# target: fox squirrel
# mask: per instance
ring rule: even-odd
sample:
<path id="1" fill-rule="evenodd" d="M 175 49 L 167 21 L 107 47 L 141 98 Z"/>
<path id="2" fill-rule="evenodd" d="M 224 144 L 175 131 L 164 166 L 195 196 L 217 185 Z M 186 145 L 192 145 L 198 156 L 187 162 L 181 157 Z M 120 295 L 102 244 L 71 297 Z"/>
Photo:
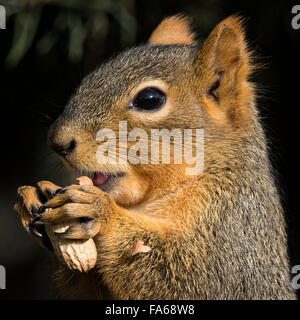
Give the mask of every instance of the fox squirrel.
<path id="1" fill-rule="evenodd" d="M 94 239 L 97 250 L 97 265 L 87 273 L 71 271 L 52 255 L 55 280 L 61 297 L 67 299 L 296 299 L 290 281 L 286 228 L 283 212 L 268 161 L 266 142 L 255 104 L 255 85 L 248 80 L 255 67 L 246 43 L 241 19 L 236 16 L 229 17 L 218 24 L 203 43 L 197 43 L 187 18 L 179 15 L 164 19 L 154 31 L 146 44 L 125 51 L 103 65 L 86 77 L 60 117 L 49 130 L 48 141 L 69 168 L 92 177 L 93 185 L 73 185 L 63 188 L 46 181 L 38 182 L 37 187 L 25 186 L 18 189 L 22 200 L 15 205 L 24 226 L 44 245 L 52 248 L 45 232 L 45 224 L 53 224 L 72 219 L 73 225 L 59 236 L 66 239 Z M 141 128 L 149 133 L 152 128 L 204 129 L 204 171 L 195 175 L 186 175 L 187 164 L 115 163 L 100 164 L 95 157 L 99 144 L 95 137 L 100 128 L 109 128 L 118 134 L 119 121 L 127 121 L 128 129 Z M 132 250 L 137 243 L 143 243 L 148 250 L 140 252 Z"/>

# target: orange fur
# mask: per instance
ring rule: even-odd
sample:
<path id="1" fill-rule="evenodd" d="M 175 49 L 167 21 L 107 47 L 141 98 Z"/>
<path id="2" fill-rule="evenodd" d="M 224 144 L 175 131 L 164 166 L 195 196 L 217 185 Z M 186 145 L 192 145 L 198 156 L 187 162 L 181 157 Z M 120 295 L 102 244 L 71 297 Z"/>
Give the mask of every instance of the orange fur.
<path id="1" fill-rule="evenodd" d="M 190 29 L 189 21 L 186 17 L 180 16 L 173 16 L 163 20 L 157 28 L 153 32 L 150 37 L 148 41 L 149 44 L 154 45 L 161 44 L 165 45 L 180 44 L 195 44 L 195 37 L 194 33 Z"/>
<path id="2" fill-rule="evenodd" d="M 123 173 L 107 193 L 91 185 L 72 185 L 65 188 L 64 193 L 48 198 L 45 207 L 54 209 L 42 214 L 41 221 L 54 224 L 65 219 L 73 219 L 74 227 L 67 235 L 69 239 L 93 237 L 97 247 L 98 257 L 95 269 L 87 275 L 82 276 L 71 272 L 61 265 L 55 265 L 55 276 L 63 298 L 168 299 L 283 299 L 295 297 L 290 285 L 284 219 L 276 188 L 269 169 L 266 142 L 257 114 L 254 87 L 248 79 L 253 67 L 243 32 L 241 18 L 229 17 L 216 26 L 200 48 L 193 45 L 195 41 L 186 18 L 175 16 L 164 20 L 151 35 L 148 45 L 129 51 L 131 56 L 121 55 L 86 79 L 70 102 L 71 110 L 67 107 L 64 113 L 52 127 L 49 133 L 52 144 L 68 145 L 71 139 L 76 139 L 76 147 L 63 158 L 72 167 L 94 172 L 113 173 Z M 97 164 L 95 155 L 99 144 L 95 139 L 97 131 L 104 127 L 118 133 L 118 121 L 128 121 L 128 128 L 142 128 L 149 134 L 151 128 L 205 128 L 205 152 L 203 172 L 194 177 L 185 175 L 186 164 Z M 133 95 L 142 88 L 150 85 L 158 88 L 167 95 L 166 109 L 145 113 L 128 107 Z M 37 186 L 48 197 L 47 189 L 54 185 L 44 181 Z M 134 252 L 137 243 L 142 243 L 151 250 L 147 252 Z M 28 201 L 23 193 L 23 202 Z"/>

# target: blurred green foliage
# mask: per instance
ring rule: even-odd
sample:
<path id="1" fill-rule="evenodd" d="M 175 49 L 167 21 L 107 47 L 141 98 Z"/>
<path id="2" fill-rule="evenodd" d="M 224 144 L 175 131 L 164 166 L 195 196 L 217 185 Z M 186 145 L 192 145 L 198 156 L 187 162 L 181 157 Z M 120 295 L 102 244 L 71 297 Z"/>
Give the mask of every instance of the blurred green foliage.
<path id="1" fill-rule="evenodd" d="M 136 20 L 134 15 L 135 5 L 134 0 L 32 0 L 11 0 L 4 2 L 7 13 L 7 19 L 13 20 L 14 28 L 14 32 L 11 47 L 5 62 L 8 67 L 15 67 L 25 55 L 32 45 L 39 28 L 41 22 L 43 11 L 50 6 L 59 7 L 59 12 L 55 18 L 52 25 L 45 34 L 39 35 L 38 40 L 35 44 L 37 53 L 40 54 L 46 54 L 56 45 L 63 35 L 68 34 L 68 57 L 71 62 L 77 62 L 81 60 L 83 56 L 85 40 L 89 37 L 97 37 L 97 39 L 103 39 L 107 36 L 109 16 L 118 21 L 120 28 L 120 38 L 121 46 L 131 45 L 135 41 L 136 33 Z"/>

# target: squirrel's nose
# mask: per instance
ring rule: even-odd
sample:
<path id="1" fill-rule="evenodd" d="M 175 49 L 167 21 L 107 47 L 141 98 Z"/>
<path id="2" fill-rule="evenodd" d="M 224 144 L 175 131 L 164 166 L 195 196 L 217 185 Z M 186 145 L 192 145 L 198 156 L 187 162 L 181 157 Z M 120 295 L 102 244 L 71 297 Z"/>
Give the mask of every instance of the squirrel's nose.
<path id="1" fill-rule="evenodd" d="M 54 150 L 55 151 L 60 155 L 64 157 L 65 157 L 70 154 L 74 150 L 76 146 L 76 142 L 75 139 L 73 139 L 67 144 L 63 145 L 56 142 L 50 139 L 49 138 L 50 145 Z"/>
<path id="2" fill-rule="evenodd" d="M 50 147 L 61 156 L 65 157 L 69 155 L 73 152 L 77 145 L 77 142 L 74 137 L 74 129 L 71 127 L 67 125 L 59 118 L 50 128 L 47 135 L 47 140 Z"/>

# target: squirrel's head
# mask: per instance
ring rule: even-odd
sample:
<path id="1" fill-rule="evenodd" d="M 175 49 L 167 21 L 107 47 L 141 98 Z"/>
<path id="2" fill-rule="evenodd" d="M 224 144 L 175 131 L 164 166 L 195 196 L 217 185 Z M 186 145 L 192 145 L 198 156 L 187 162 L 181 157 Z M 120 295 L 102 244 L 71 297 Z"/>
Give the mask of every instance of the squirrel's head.
<path id="1" fill-rule="evenodd" d="M 239 129 L 246 126 L 252 111 L 253 89 L 247 79 L 251 71 L 251 66 L 240 19 L 236 17 L 230 17 L 218 24 L 205 41 L 201 43 L 197 43 L 186 18 L 178 16 L 165 19 L 153 32 L 147 44 L 125 51 L 102 65 L 95 71 L 86 77 L 66 107 L 63 113 L 50 129 L 48 139 L 50 144 L 62 157 L 63 162 L 68 166 L 82 173 L 92 175 L 94 184 L 110 194 L 118 203 L 128 206 L 135 205 L 151 197 L 151 193 L 168 185 L 191 178 L 186 173 L 191 164 L 184 161 L 184 154 L 181 161 L 175 160 L 175 151 L 183 154 L 190 145 L 197 154 L 196 143 L 200 141 L 199 149 L 203 152 L 203 133 L 205 137 L 205 167 L 219 142 L 224 140 L 219 138 L 225 135 L 240 135 Z M 162 142 L 159 148 L 153 139 L 160 128 L 168 135 L 174 129 L 174 136 Z M 184 129 L 193 129 L 191 135 L 194 139 L 185 138 Z M 170 156 L 169 163 L 162 161 L 164 152 L 169 152 Z M 195 129 L 202 135 L 197 141 Z M 159 154 L 158 159 L 153 154 L 156 150 Z M 196 171 L 196 177 L 203 173 Z"/>

